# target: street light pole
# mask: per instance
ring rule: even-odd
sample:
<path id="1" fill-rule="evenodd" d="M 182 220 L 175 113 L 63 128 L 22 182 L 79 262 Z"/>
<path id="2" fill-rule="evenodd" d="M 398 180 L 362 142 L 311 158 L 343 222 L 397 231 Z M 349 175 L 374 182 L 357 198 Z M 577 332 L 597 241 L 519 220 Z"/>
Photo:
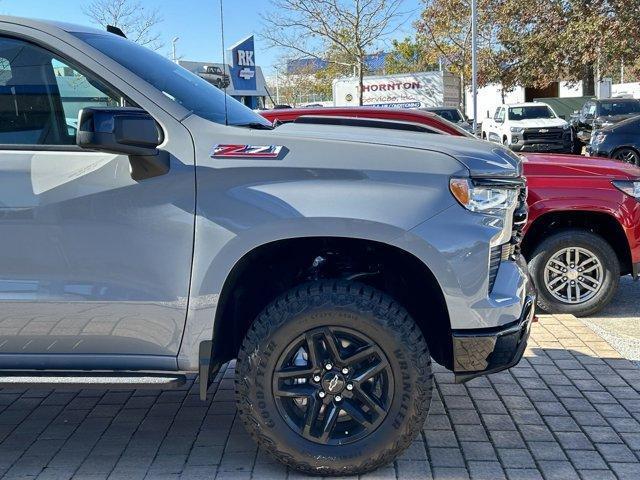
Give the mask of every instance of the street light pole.
<path id="1" fill-rule="evenodd" d="M 176 45 L 180 38 L 181 37 L 174 37 L 172 41 L 173 61 L 174 63 L 178 63 L 177 62 Z"/>
<path id="2" fill-rule="evenodd" d="M 471 0 L 471 8 L 472 40 L 472 93 L 473 115 L 473 134 L 476 135 L 478 122 L 477 111 L 477 0 Z"/>
<path id="3" fill-rule="evenodd" d="M 276 75 L 276 101 L 279 106 L 280 103 L 280 78 L 279 71 L 278 67 L 275 67 Z"/>

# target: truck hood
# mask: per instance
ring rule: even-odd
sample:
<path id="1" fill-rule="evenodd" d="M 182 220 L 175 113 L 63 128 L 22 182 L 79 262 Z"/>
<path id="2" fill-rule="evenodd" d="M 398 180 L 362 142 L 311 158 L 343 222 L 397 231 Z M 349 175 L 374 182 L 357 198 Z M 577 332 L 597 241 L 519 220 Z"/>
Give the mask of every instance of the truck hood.
<path id="1" fill-rule="evenodd" d="M 563 176 L 570 177 L 603 176 L 615 180 L 640 179 L 640 168 L 633 165 L 604 158 L 592 157 L 586 157 L 575 155 L 533 154 L 526 154 L 524 163 L 523 164 L 525 176 L 529 177 L 540 176 Z"/>
<path id="2" fill-rule="evenodd" d="M 610 124 L 614 124 L 638 115 L 640 114 L 637 111 L 636 113 L 617 115 L 599 116 L 594 123 L 598 123 L 598 124 L 602 125 L 606 123 Z"/>
<path id="3" fill-rule="evenodd" d="M 567 124 L 565 120 L 558 118 L 540 118 L 536 119 L 528 119 L 516 121 L 510 119 L 509 125 L 513 127 L 530 128 L 560 127 L 561 127 Z"/>
<path id="4" fill-rule="evenodd" d="M 426 134 L 422 132 L 408 132 L 378 128 L 304 124 L 288 123 L 280 126 L 270 132 L 274 137 L 274 142 L 281 136 L 283 142 L 289 137 L 323 140 L 340 141 L 373 145 L 401 147 L 410 149 L 441 152 L 455 158 L 469 170 L 471 176 L 478 177 L 501 177 L 512 178 L 522 176 L 522 159 L 509 150 L 491 143 L 466 137 L 434 134 Z"/>

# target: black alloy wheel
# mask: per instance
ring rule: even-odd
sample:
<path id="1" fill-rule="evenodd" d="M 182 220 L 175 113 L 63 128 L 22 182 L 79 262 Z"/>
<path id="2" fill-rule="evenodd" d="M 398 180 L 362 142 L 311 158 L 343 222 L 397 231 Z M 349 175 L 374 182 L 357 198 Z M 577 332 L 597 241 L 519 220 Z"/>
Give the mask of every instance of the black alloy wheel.
<path id="1" fill-rule="evenodd" d="M 623 162 L 638 166 L 640 166 L 640 155 L 634 149 L 628 148 L 622 148 L 617 150 L 613 153 L 612 158 Z"/>
<path id="2" fill-rule="evenodd" d="M 385 418 L 394 392 L 393 376 L 386 356 L 379 346 L 364 334 L 351 329 L 327 326 L 311 330 L 295 339 L 283 353 L 273 377 L 273 390 L 279 412 L 291 428 L 307 440 L 321 444 L 340 445 L 354 442 L 366 436 L 376 429 Z"/>
<path id="3" fill-rule="evenodd" d="M 361 283 L 342 280 L 319 280 L 292 288 L 265 307 L 247 332 L 238 356 L 235 373 L 238 414 L 247 430 L 265 452 L 294 469 L 317 475 L 356 475 L 366 473 L 389 463 L 408 447 L 422 429 L 429 409 L 433 386 L 429 349 L 421 330 L 404 308 L 387 294 Z"/>

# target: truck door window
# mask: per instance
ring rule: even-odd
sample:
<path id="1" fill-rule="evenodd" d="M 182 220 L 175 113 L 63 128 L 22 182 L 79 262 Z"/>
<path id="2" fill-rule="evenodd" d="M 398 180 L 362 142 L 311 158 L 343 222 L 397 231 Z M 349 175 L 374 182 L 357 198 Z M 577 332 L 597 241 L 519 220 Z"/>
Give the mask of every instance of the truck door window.
<path id="1" fill-rule="evenodd" d="M 0 37 L 0 145 L 75 145 L 75 136 L 79 109 L 88 106 L 101 106 L 118 105 L 122 102 L 121 97 L 103 86 L 97 81 L 81 73 L 75 68 L 57 58 L 45 49 L 18 39 Z"/>
<path id="2" fill-rule="evenodd" d="M 113 92 L 96 81 L 84 75 L 77 70 L 63 62 L 56 59 L 52 59 L 52 65 L 62 105 L 64 117 L 64 121 L 68 131 L 68 135 L 75 139 L 77 128 L 78 114 L 83 108 L 90 107 L 115 107 L 123 105 L 125 103 L 121 96 Z"/>
<path id="3" fill-rule="evenodd" d="M 496 119 L 494 119 L 498 122 L 503 123 L 505 119 L 505 110 L 504 108 L 500 108 L 497 112 L 496 115 Z"/>

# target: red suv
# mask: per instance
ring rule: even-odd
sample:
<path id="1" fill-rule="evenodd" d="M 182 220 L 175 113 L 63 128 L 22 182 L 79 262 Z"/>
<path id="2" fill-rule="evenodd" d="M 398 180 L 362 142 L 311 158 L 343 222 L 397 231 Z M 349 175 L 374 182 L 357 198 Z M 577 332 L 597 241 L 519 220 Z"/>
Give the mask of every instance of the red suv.
<path id="1" fill-rule="evenodd" d="M 539 293 L 538 304 L 544 311 L 582 316 L 593 314 L 605 306 L 614 295 L 621 275 L 632 274 L 637 280 L 640 270 L 640 168 L 620 162 L 571 155 L 525 154 L 524 170 L 529 188 L 529 220 L 524 232 L 522 250 Z M 260 113 L 271 122 L 297 122 L 411 130 L 424 133 L 470 136 L 467 132 L 434 114 L 422 111 L 365 107 L 345 108 L 314 108 L 275 110 Z"/>

